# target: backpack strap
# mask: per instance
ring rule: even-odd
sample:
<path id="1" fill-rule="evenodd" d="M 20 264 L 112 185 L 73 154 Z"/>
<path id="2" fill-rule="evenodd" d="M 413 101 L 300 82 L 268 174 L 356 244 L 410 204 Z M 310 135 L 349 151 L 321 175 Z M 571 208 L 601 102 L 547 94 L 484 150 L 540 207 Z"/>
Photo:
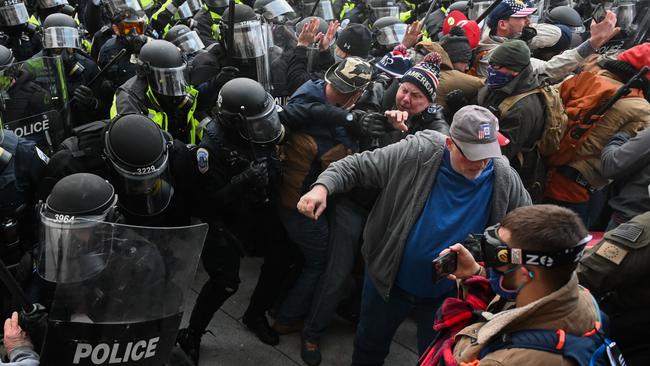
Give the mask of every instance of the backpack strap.
<path id="1" fill-rule="evenodd" d="M 510 96 L 506 98 L 500 103 L 498 107 L 500 115 L 503 116 L 507 113 L 512 106 L 525 97 L 534 94 L 541 92 L 540 88 L 536 88 L 516 95 Z"/>
<path id="2" fill-rule="evenodd" d="M 546 330 L 539 329 L 535 330 L 524 330 L 505 334 L 491 342 L 483 348 L 479 354 L 479 360 L 493 352 L 503 349 L 519 348 L 530 349 L 554 353 L 573 360 L 580 366 L 589 366 L 592 359 L 597 359 L 603 356 L 602 354 L 606 351 L 609 341 L 603 337 L 601 332 L 597 332 L 593 333 L 589 336 L 578 336 L 567 334 L 561 328 L 555 331 L 551 330 Z"/>

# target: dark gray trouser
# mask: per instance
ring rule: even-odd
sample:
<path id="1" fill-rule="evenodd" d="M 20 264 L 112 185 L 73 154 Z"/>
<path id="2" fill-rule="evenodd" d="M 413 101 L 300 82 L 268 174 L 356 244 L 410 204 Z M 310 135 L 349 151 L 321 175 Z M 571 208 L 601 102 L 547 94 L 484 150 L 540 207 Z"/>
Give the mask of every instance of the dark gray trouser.
<path id="1" fill-rule="evenodd" d="M 329 223 L 329 237 L 327 266 L 324 273 L 321 277 L 314 295 L 310 310 L 305 320 L 303 336 L 308 341 L 317 343 L 336 314 L 336 310 L 343 294 L 344 285 L 353 269 L 359 247 L 359 243 L 368 213 L 365 209 L 348 199 L 342 197 L 328 204 L 327 212 Z"/>

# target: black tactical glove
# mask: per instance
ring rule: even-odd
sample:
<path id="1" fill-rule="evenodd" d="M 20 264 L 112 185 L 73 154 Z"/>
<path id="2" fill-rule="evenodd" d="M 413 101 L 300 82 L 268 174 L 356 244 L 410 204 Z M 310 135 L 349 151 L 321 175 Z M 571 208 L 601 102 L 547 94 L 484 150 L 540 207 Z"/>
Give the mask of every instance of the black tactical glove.
<path id="1" fill-rule="evenodd" d="M 268 163 L 264 160 L 260 161 L 255 161 L 251 162 L 249 167 L 241 173 L 235 176 L 231 180 L 231 184 L 238 185 L 245 185 L 255 187 L 266 187 L 269 181 L 269 176 L 267 164 Z"/>
<path id="2" fill-rule="evenodd" d="M 20 311 L 19 316 L 19 325 L 30 337 L 35 349 L 41 349 L 47 327 L 48 317 L 47 309 L 42 305 L 37 303 L 33 304 L 33 308 L 28 314 L 23 310 Z"/>
<path id="3" fill-rule="evenodd" d="M 374 112 L 369 112 L 361 117 L 360 124 L 361 132 L 365 135 L 369 137 L 378 137 L 382 136 L 387 133 L 391 129 L 387 119 L 384 115 Z"/>
<path id="4" fill-rule="evenodd" d="M 536 29 L 528 26 L 523 28 L 521 36 L 520 35 L 520 40 L 521 40 L 527 43 L 533 39 L 537 34 L 537 33 Z"/>
<path id="5" fill-rule="evenodd" d="M 148 40 L 147 36 L 141 35 L 132 35 L 134 36 L 129 35 L 131 36 L 126 36 L 127 43 L 127 47 L 126 48 L 128 53 L 138 55 L 142 47 Z M 121 57 L 127 57 L 130 55 L 124 55 Z"/>
<path id="6" fill-rule="evenodd" d="M 96 99 L 93 92 L 88 86 L 82 85 L 75 89 L 74 93 L 74 97 L 79 104 L 88 109 L 97 109 L 99 102 L 97 98 Z"/>

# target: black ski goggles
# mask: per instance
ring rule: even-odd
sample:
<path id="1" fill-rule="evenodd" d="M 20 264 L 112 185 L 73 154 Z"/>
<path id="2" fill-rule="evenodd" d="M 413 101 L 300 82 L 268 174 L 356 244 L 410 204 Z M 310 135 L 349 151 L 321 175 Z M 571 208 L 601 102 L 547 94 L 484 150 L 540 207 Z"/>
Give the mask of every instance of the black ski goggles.
<path id="1" fill-rule="evenodd" d="M 582 257 L 586 244 L 592 239 L 591 234 L 585 237 L 573 247 L 554 252 L 550 252 L 530 250 L 509 247 L 498 235 L 499 224 L 486 228 L 483 235 L 473 234 L 463 243 L 475 257 L 476 261 L 483 261 L 486 267 L 496 267 L 510 264 L 519 265 L 531 265 L 540 266 L 546 268 L 553 268 L 560 267 L 577 263 Z"/>

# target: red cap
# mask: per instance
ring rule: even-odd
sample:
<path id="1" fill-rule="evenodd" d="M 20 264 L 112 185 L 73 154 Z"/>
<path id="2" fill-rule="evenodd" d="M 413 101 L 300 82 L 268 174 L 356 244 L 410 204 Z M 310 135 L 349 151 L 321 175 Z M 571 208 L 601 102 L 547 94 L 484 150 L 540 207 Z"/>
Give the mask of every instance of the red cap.
<path id="1" fill-rule="evenodd" d="M 510 140 L 504 135 L 500 132 L 498 132 L 497 137 L 498 142 L 501 147 L 508 145 L 510 142 Z"/>
<path id="2" fill-rule="evenodd" d="M 474 49 L 478 46 L 480 38 L 480 29 L 478 25 L 475 21 L 470 21 L 461 11 L 455 10 L 448 14 L 443 23 L 443 29 L 442 31 L 444 35 L 447 35 L 453 26 L 458 26 L 462 28 L 465 32 L 467 38 L 469 42 L 470 48 Z"/>
<path id="3" fill-rule="evenodd" d="M 628 63 L 632 65 L 638 72 L 645 66 L 650 66 L 650 42 L 646 42 L 635 46 L 619 54 L 617 59 Z M 645 74 L 645 78 L 650 79 L 650 72 Z"/>

